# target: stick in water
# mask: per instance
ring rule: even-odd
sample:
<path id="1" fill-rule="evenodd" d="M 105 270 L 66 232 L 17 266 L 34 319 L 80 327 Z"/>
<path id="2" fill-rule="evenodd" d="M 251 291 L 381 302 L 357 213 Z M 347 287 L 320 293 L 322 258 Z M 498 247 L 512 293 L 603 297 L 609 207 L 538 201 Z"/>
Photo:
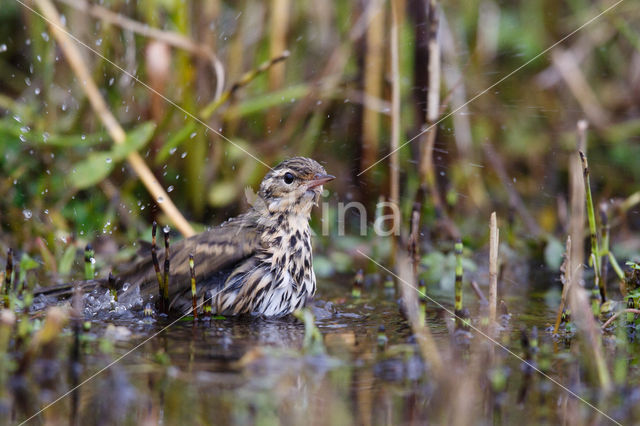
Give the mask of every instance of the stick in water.
<path id="1" fill-rule="evenodd" d="M 158 258 L 157 253 L 157 243 L 156 239 L 157 225 L 156 221 L 153 221 L 152 228 L 152 244 L 151 248 L 152 260 L 156 274 L 158 285 L 159 292 L 158 293 L 158 302 L 160 305 L 160 311 L 164 313 L 164 308 L 162 307 L 164 291 L 163 289 L 164 285 L 164 281 L 160 270 Z"/>
<path id="2" fill-rule="evenodd" d="M 197 295 L 196 280 L 195 271 L 194 258 L 193 254 L 189 254 L 189 264 L 191 280 L 192 303 L 193 311 L 193 316 L 194 320 L 197 320 Z"/>
<path id="3" fill-rule="evenodd" d="M 87 244 L 85 248 L 84 256 L 85 266 L 85 279 L 90 280 L 94 279 L 95 275 L 95 254 L 91 244 Z"/>
<path id="4" fill-rule="evenodd" d="M 168 313 L 169 303 L 169 280 L 170 258 L 170 238 L 169 233 L 170 231 L 167 225 L 163 230 L 164 234 L 165 248 L 164 271 L 163 296 L 162 294 L 162 310 L 164 314 Z"/>

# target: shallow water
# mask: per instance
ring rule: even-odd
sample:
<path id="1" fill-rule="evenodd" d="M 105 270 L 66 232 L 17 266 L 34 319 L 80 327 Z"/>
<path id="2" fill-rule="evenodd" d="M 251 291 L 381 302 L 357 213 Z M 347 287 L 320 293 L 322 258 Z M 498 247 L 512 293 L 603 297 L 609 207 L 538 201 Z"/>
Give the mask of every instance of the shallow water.
<path id="1" fill-rule="evenodd" d="M 313 308 L 324 345 L 305 343 L 305 325 L 295 318 L 271 319 L 234 318 L 213 320 L 208 323 L 161 318 L 146 320 L 139 314 L 102 312 L 92 320 L 91 330 L 82 335 L 80 387 L 39 414 L 30 423 L 68 423 L 71 417 L 81 424 L 182 424 L 186 423 L 207 424 L 307 424 L 388 424 L 447 423 L 455 420 L 462 382 L 436 386 L 426 365 L 416 350 L 411 332 L 399 310 L 395 294 L 387 294 L 380 285 L 365 287 L 362 299 L 349 298 L 350 286 L 327 281 L 319 283 L 319 293 Z M 479 363 L 479 374 L 489 377 L 505 376 L 504 388 L 471 389 L 473 424 L 512 423 L 526 417 L 531 423 L 557 423 L 567 413 L 600 423 L 607 423 L 594 410 L 570 397 L 565 390 L 527 368 L 514 356 L 495 348 L 499 368 L 490 369 Z M 554 341 L 545 330 L 555 319 L 555 311 L 546 305 L 547 291 L 530 294 L 526 304 L 507 299 L 507 305 L 513 307 L 510 317 L 503 317 L 500 341 L 522 357 L 521 329 L 539 328 L 540 356 L 547 358 L 551 375 L 591 401 L 595 399 L 591 384 L 562 342 Z M 17 397 L 10 411 L 12 420 L 22 422 L 72 387 L 73 380 L 67 373 L 67 363 L 53 360 L 46 364 L 36 364 L 30 380 L 12 391 Z M 451 334 L 450 315 L 429 303 L 427 317 L 428 326 L 451 369 L 452 378 L 463 363 L 473 362 L 469 342 L 485 338 L 478 334 Z M 621 420 L 633 418 L 632 400 L 639 396 L 631 392 L 625 401 L 607 401 L 609 411 L 615 410 Z M 473 318 L 479 318 L 479 303 L 470 292 L 465 297 Z M 447 292 L 438 290 L 429 295 L 449 308 L 452 301 Z M 382 324 L 388 342 L 381 344 L 378 331 Z"/>

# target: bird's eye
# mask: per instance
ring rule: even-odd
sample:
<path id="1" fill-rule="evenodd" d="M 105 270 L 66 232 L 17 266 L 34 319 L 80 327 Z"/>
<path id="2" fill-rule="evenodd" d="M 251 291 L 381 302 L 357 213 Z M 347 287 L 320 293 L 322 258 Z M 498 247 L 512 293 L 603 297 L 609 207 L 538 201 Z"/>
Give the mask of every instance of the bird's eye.
<path id="1" fill-rule="evenodd" d="M 293 182 L 294 178 L 293 174 L 289 172 L 286 172 L 284 176 L 284 181 L 286 184 L 290 184 Z"/>

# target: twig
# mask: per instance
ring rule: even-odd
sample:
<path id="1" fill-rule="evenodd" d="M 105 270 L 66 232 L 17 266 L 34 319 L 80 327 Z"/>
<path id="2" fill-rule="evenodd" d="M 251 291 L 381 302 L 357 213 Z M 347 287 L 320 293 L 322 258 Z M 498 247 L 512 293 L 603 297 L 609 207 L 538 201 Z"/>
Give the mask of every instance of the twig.
<path id="1" fill-rule="evenodd" d="M 397 151 L 400 144 L 400 128 L 401 124 L 400 95 L 399 47 L 400 6 L 400 0 L 391 0 L 391 14 L 392 18 L 390 40 L 391 68 L 391 134 L 390 149 L 392 153 L 389 160 L 390 190 L 389 201 L 396 204 L 399 203 L 400 192 L 399 185 L 399 155 Z M 397 249 L 397 239 L 392 236 L 392 248 L 391 259 L 395 260 Z M 398 219 L 393 214 L 393 229 L 399 226 Z"/>
<path id="2" fill-rule="evenodd" d="M 170 277 L 169 273 L 170 269 L 170 235 L 168 227 L 163 228 L 164 236 L 165 249 L 164 268 L 164 273 L 163 292 L 162 299 L 163 313 L 168 313 L 169 307 L 169 291 Z"/>
<path id="3" fill-rule="evenodd" d="M 287 49 L 287 33 L 289 28 L 290 18 L 291 0 L 272 0 L 270 4 L 269 33 L 269 46 L 270 56 L 274 57 L 280 54 Z M 280 64 L 279 66 L 270 68 L 268 74 L 268 88 L 271 92 L 281 88 L 285 80 L 285 64 Z M 267 113 L 266 122 L 267 128 L 273 129 L 279 126 L 281 118 L 281 114 L 279 108 L 271 108 Z"/>
<path id="4" fill-rule="evenodd" d="M 576 263 L 571 262 L 572 270 L 583 264 L 584 250 L 584 234 L 585 212 L 585 193 L 583 179 L 583 173 L 578 152 L 586 152 L 587 144 L 587 139 L 586 130 L 589 124 L 584 120 L 579 120 L 576 126 L 577 142 L 576 140 L 577 149 L 573 151 L 569 157 L 569 177 L 570 183 L 569 192 L 570 196 L 569 200 L 570 210 L 569 233 L 572 241 L 570 255 L 571 259 L 575 259 Z M 572 274 L 570 277 L 572 283 L 579 283 L 574 278 L 574 270 L 567 272 Z"/>
<path id="5" fill-rule="evenodd" d="M 391 106 L 392 110 L 391 123 L 391 137 L 390 148 L 393 153 L 390 157 L 390 201 L 393 203 L 399 203 L 399 160 L 397 150 L 399 146 L 401 121 L 400 114 L 400 82 L 399 59 L 399 41 L 400 5 L 398 0 L 391 0 L 391 6 L 392 16 L 390 49 L 391 53 L 391 65 L 392 95 Z"/>
<path id="6" fill-rule="evenodd" d="M 398 255 L 397 266 L 400 280 L 406 285 L 400 285 L 399 289 L 409 324 L 415 336 L 422 356 L 425 361 L 428 361 L 436 377 L 441 377 L 443 370 L 443 363 L 441 355 L 430 331 L 428 327 L 420 320 L 418 300 L 417 301 L 418 292 L 416 291 L 415 278 L 412 272 L 410 260 L 407 254 L 404 250 L 398 250 Z"/>
<path id="7" fill-rule="evenodd" d="M 443 213 L 443 204 L 440 198 L 435 172 L 433 158 L 437 128 L 434 124 L 437 121 L 440 114 L 440 72 L 441 68 L 440 49 L 438 37 L 438 26 L 439 24 L 437 2 L 436 0 L 430 0 L 428 10 L 428 42 L 427 46 L 428 52 L 428 81 L 426 123 L 428 131 L 423 135 L 421 149 L 420 169 L 421 183 L 429 189 L 436 212 Z"/>
<path id="8" fill-rule="evenodd" d="M 561 75 L 563 79 L 581 107 L 585 114 L 594 125 L 599 128 L 603 128 L 610 122 L 610 118 L 606 110 L 600 104 L 595 94 L 589 85 L 584 75 L 571 51 L 562 50 L 558 47 L 551 52 L 551 58 L 554 65 Z"/>
<path id="9" fill-rule="evenodd" d="M 489 261 L 489 328 L 492 330 L 496 321 L 497 303 L 497 286 L 498 264 L 499 238 L 499 230 L 497 226 L 497 220 L 496 213 L 492 212 L 490 219 L 490 238 Z"/>
<path id="10" fill-rule="evenodd" d="M 375 13 L 367 29 L 366 38 L 366 48 L 364 74 L 364 94 L 374 99 L 382 98 L 384 67 L 384 34 L 385 12 L 385 8 L 379 8 Z M 361 170 L 365 169 L 375 162 L 377 158 L 379 146 L 380 116 L 380 112 L 372 108 L 370 103 L 364 103 L 362 115 L 362 147 Z"/>
<path id="11" fill-rule="evenodd" d="M 7 296 L 10 291 L 12 282 L 13 268 L 13 249 L 9 248 L 7 252 L 7 259 L 6 263 L 4 281 L 5 287 L 4 291 Z"/>
<path id="12" fill-rule="evenodd" d="M 157 229 L 157 225 L 156 221 L 153 221 L 152 228 L 152 242 L 151 249 L 152 261 L 156 275 L 157 280 L 158 284 L 158 300 L 159 308 L 160 312 L 164 312 L 163 302 L 164 288 L 164 281 L 160 269 L 159 262 L 157 254 L 157 242 L 156 237 Z"/>
<path id="13" fill-rule="evenodd" d="M 482 304 L 488 304 L 488 300 L 487 299 L 480 288 L 479 289 L 478 283 L 474 280 L 470 281 L 470 285 L 476 295 Z"/>
<path id="14" fill-rule="evenodd" d="M 585 189 L 587 214 L 590 234 L 591 250 L 591 255 L 593 263 L 595 283 L 595 287 L 600 293 L 600 302 L 603 303 L 606 301 L 606 285 L 602 282 L 601 277 L 602 272 L 601 265 L 601 253 L 599 247 L 596 224 L 595 217 L 595 213 L 590 184 L 588 162 L 585 154 L 581 151 L 579 152 L 583 169 L 583 176 Z"/>
<path id="15" fill-rule="evenodd" d="M 412 210 L 411 219 L 411 223 L 408 247 L 408 251 L 412 262 L 413 269 L 413 273 L 417 276 L 417 270 L 419 262 L 419 255 L 420 257 L 419 246 L 420 241 L 419 237 L 420 233 L 419 231 L 422 202 L 415 202 Z M 418 193 L 420 194 L 420 190 Z"/>
<path id="16" fill-rule="evenodd" d="M 571 251 L 570 265 L 572 270 L 567 271 L 571 276 L 571 284 L 567 290 L 567 296 L 572 316 L 578 329 L 583 335 L 585 339 L 583 343 L 585 350 L 591 352 L 602 389 L 607 393 L 611 390 L 611 378 L 604 357 L 600 332 L 593 315 L 585 290 L 578 284 L 581 280 L 582 268 L 577 266 L 582 264 L 583 253 L 575 251 L 575 245 Z M 574 242 L 583 238 L 584 208 L 574 213 L 573 210 L 570 227 L 571 231 L 571 241 Z M 580 198 L 575 191 L 581 190 L 584 197 L 585 186 L 576 184 L 577 187 L 572 187 L 572 197 Z M 580 174 L 580 170 L 573 167 L 572 173 Z M 579 125 L 579 130 L 587 127 Z M 572 198 L 572 207 L 574 202 Z"/>
<path id="17" fill-rule="evenodd" d="M 640 309 L 630 308 L 625 308 L 624 310 L 617 312 L 608 319 L 601 327 L 602 329 L 606 329 L 611 323 L 623 313 L 627 313 L 640 314 Z"/>
<path id="18" fill-rule="evenodd" d="M 286 50 L 281 52 L 278 56 L 275 56 L 259 65 L 256 69 L 251 70 L 243 74 L 240 79 L 233 83 L 229 89 L 225 91 L 222 95 L 211 102 L 201 110 L 199 116 L 206 120 L 210 118 L 212 114 L 241 88 L 247 85 L 263 72 L 267 71 L 277 64 L 287 59 L 290 55 L 290 51 Z"/>
<path id="19" fill-rule="evenodd" d="M 47 20 L 53 34 L 79 81 L 93 108 L 113 140 L 117 144 L 124 144 L 126 140 L 126 133 L 109 109 L 73 41 L 65 31 L 59 15 L 51 0 L 34 0 Z M 194 235 L 194 230 L 177 208 L 155 177 L 140 155 L 135 151 L 127 156 L 127 160 L 155 200 L 163 200 L 158 204 L 185 237 Z"/>
<path id="20" fill-rule="evenodd" d="M 557 334 L 558 332 L 562 317 L 566 304 L 566 300 L 569 289 L 572 283 L 572 268 L 571 259 L 572 247 L 571 236 L 568 235 L 566 245 L 565 258 L 562 269 L 563 269 L 563 287 L 562 291 L 560 304 L 558 310 L 556 320 L 554 327 L 554 334 Z"/>
<path id="21" fill-rule="evenodd" d="M 197 320 L 198 316 L 197 311 L 197 298 L 196 277 L 195 272 L 194 257 L 192 253 L 189 256 L 189 263 L 191 283 L 192 303 L 192 312 L 194 320 Z"/>
<path id="22" fill-rule="evenodd" d="M 454 247 L 456 264 L 455 269 L 455 308 L 454 312 L 456 317 L 456 324 L 458 328 L 464 326 L 463 321 L 465 314 L 463 311 L 463 266 L 462 262 L 463 244 L 461 240 L 456 242 Z"/>

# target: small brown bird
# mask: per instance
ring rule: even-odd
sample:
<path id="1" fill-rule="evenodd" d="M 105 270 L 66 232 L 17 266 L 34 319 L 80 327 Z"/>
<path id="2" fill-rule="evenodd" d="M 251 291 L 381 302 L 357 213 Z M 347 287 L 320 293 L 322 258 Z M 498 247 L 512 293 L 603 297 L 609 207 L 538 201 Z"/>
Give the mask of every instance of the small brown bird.
<path id="1" fill-rule="evenodd" d="M 312 252 L 309 222 L 312 207 L 317 204 L 325 183 L 334 179 L 317 161 L 308 158 L 296 157 L 284 161 L 267 173 L 262 181 L 256 198 L 248 211 L 210 230 L 175 243 L 170 248 L 170 284 L 169 289 L 170 309 L 186 313 L 191 309 L 192 301 L 188 261 L 189 255 L 193 253 L 196 266 L 197 296 L 200 301 L 211 296 L 214 313 L 225 315 L 247 314 L 274 317 L 286 315 L 303 306 L 316 292 L 316 280 L 312 265 Z M 158 284 L 151 256 L 147 255 L 118 277 L 119 300 L 140 296 L 146 301 L 157 298 Z M 104 286 L 103 279 L 96 284 Z M 160 250 L 158 257 L 162 259 L 163 254 Z"/>

